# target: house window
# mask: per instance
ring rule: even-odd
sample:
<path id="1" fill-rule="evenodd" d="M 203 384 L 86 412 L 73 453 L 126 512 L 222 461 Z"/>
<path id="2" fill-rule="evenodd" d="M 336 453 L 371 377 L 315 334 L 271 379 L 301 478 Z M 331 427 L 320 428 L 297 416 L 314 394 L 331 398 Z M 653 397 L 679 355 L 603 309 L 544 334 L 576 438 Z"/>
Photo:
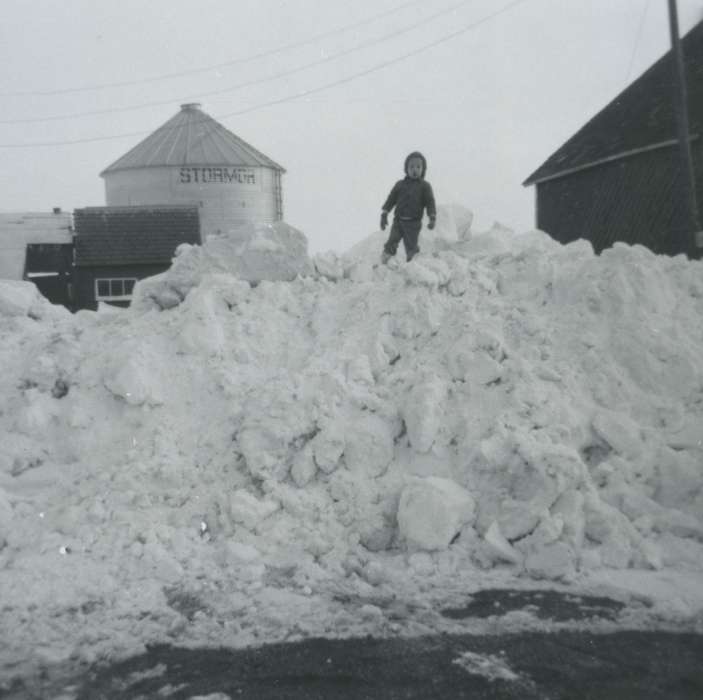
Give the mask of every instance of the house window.
<path id="1" fill-rule="evenodd" d="M 95 297 L 97 301 L 130 301 L 134 285 L 137 280 L 133 278 L 97 278 L 95 281 Z"/>

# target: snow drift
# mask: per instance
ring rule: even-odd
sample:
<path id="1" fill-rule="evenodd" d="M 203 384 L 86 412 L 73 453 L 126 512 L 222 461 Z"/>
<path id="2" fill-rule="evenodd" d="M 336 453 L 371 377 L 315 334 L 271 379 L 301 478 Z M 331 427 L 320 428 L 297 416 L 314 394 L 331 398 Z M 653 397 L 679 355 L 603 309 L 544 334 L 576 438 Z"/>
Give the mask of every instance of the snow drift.
<path id="1" fill-rule="evenodd" d="M 10 661 L 32 652 L 53 659 L 76 654 L 82 658 L 161 637 L 179 638 L 196 612 L 214 639 L 250 644 L 266 629 L 307 635 L 352 629 L 355 621 L 335 608 L 333 594 L 377 591 L 442 590 L 496 568 L 530 579 L 569 581 L 598 570 L 659 569 L 700 571 L 703 565 L 703 263 L 655 256 L 643 248 L 618 245 L 597 257 L 583 240 L 563 247 L 538 231 L 518 236 L 500 227 L 472 237 L 470 211 L 442 207 L 436 232 L 423 231 L 419 258 L 376 267 L 382 240 L 380 232 L 348 253 L 307 256 L 304 236 L 285 224 L 253 228 L 244 240 L 219 239 L 180 251 L 168 273 L 137 284 L 133 308 L 111 314 L 64 313 L 43 301 L 29 284 L 0 282 L 0 393 L 0 580 L 3 630 L 13 629 Z M 383 611 L 365 604 L 361 621 L 382 626 Z"/>

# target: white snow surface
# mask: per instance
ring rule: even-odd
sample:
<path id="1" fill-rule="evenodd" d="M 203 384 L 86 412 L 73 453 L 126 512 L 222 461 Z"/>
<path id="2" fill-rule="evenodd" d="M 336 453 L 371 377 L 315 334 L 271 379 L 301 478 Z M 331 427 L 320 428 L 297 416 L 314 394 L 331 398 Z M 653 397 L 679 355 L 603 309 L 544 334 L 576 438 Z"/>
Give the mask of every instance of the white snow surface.
<path id="1" fill-rule="evenodd" d="M 378 232 L 341 257 L 330 253 L 307 258 L 305 236 L 285 224 L 253 227 L 246 239 L 221 239 L 182 249 L 168 273 L 138 283 L 132 308 L 108 313 L 69 313 L 44 301 L 30 283 L 0 281 L 0 627 L 3 631 L 0 675 L 67 660 L 88 662 L 136 652 L 151 642 L 240 646 L 315 635 L 406 634 L 467 629 L 438 613 L 481 587 L 558 587 L 650 602 L 628 624 L 702 628 L 703 611 L 703 263 L 654 255 L 643 248 L 618 245 L 597 257 L 583 240 L 563 247 L 538 230 L 518 236 L 498 225 L 485 234 L 472 234 L 469 210 L 442 206 L 436 231 L 423 231 L 417 259 L 377 265 L 385 233 Z M 472 622 L 472 632 L 546 625 L 526 612 L 502 621 Z"/>
<path id="2" fill-rule="evenodd" d="M 521 681 L 525 685 L 525 681 L 507 665 L 506 661 L 499 656 L 493 655 L 482 655 L 468 651 L 463 653 L 456 659 L 453 662 L 466 670 L 468 674 L 481 676 L 491 681 L 499 680 L 503 681 L 516 682 Z"/>

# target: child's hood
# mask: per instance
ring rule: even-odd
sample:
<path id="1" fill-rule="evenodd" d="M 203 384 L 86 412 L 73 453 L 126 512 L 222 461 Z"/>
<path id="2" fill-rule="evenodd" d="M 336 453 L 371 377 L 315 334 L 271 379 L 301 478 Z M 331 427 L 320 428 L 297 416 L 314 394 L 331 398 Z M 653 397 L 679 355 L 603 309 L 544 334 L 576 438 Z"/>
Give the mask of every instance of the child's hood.
<path id="1" fill-rule="evenodd" d="M 407 176 L 408 174 L 408 165 L 409 161 L 413 158 L 419 158 L 422 162 L 422 168 L 421 179 L 424 179 L 426 173 L 427 167 L 427 163 L 426 159 L 422 153 L 418 151 L 414 151 L 407 156 L 404 163 L 404 171 Z"/>

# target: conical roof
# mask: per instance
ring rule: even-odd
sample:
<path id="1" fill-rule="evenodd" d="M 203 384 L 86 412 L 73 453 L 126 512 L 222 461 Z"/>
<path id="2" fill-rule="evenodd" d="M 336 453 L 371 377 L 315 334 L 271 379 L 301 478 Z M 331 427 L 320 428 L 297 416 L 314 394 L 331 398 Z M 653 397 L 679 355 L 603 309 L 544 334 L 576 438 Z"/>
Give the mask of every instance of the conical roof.
<path id="1" fill-rule="evenodd" d="M 150 135 L 100 173 L 101 176 L 120 170 L 152 167 L 193 165 L 198 166 L 233 166 L 266 167 L 285 172 L 284 168 L 238 137 L 200 109 L 200 105 L 196 103 L 183 104 L 179 112 Z"/>

